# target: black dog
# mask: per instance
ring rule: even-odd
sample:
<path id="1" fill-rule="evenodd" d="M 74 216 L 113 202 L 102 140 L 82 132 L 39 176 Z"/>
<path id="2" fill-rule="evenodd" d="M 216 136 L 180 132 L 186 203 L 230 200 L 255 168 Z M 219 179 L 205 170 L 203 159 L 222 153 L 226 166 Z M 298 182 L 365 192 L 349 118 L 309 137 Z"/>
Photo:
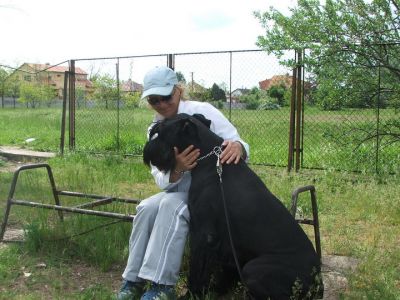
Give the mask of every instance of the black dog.
<path id="1" fill-rule="evenodd" d="M 144 161 L 147 165 L 151 164 L 164 171 L 173 170 L 175 163 L 173 147 L 176 146 L 181 151 L 191 144 L 200 150 L 202 159 L 198 160 L 198 166 L 192 170 L 192 180 L 189 195 L 189 208 L 191 216 L 190 227 L 190 255 L 189 288 L 192 293 L 200 295 L 209 289 L 213 281 L 216 286 L 229 288 L 230 283 L 235 282 L 238 278 L 229 237 L 222 195 L 224 193 L 233 241 L 242 278 L 251 296 L 256 299 L 311 299 L 322 292 L 323 287 L 320 275 L 320 261 L 309 239 L 286 208 L 266 187 L 256 174 L 242 160 L 237 164 L 222 165 L 222 191 L 220 185 L 220 178 L 216 171 L 217 153 L 213 148 L 222 144 L 224 140 L 209 130 L 210 121 L 199 115 L 190 116 L 185 114 L 180 114 L 175 117 L 157 123 L 150 132 L 150 140 L 146 144 L 144 150 Z"/>

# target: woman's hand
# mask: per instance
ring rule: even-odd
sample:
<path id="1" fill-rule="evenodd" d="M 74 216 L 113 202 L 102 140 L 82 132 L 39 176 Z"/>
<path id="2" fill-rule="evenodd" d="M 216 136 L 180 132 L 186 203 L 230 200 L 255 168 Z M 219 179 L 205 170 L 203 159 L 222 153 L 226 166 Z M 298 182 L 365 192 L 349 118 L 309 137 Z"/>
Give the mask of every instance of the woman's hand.
<path id="1" fill-rule="evenodd" d="M 197 158 L 198 158 L 200 154 L 200 150 L 198 149 L 194 149 L 194 145 L 191 145 L 185 149 L 180 153 L 176 147 L 174 147 L 175 157 L 176 161 L 176 165 L 174 170 L 171 170 L 170 177 L 170 182 L 174 182 L 178 180 L 182 175 L 185 172 L 193 169 L 197 164 Z"/>
<path id="2" fill-rule="evenodd" d="M 237 164 L 240 160 L 244 153 L 243 152 L 243 147 L 241 143 L 237 141 L 229 141 L 225 140 L 221 146 L 225 147 L 222 153 L 221 154 L 220 159 L 222 164 L 224 163 L 228 164 L 232 163 Z"/>

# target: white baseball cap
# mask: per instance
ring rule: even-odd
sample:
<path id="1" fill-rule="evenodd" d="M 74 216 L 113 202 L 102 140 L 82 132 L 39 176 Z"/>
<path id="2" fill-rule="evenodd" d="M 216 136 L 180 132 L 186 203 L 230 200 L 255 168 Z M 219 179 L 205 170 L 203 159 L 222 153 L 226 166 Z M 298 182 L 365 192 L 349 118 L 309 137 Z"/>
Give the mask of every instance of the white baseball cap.
<path id="1" fill-rule="evenodd" d="M 167 96 L 171 94 L 174 87 L 178 82 L 176 74 L 173 70 L 167 67 L 163 66 L 158 66 L 148 71 L 144 77 L 143 84 L 143 92 L 141 97 L 142 99 L 150 95 L 154 95 Z"/>

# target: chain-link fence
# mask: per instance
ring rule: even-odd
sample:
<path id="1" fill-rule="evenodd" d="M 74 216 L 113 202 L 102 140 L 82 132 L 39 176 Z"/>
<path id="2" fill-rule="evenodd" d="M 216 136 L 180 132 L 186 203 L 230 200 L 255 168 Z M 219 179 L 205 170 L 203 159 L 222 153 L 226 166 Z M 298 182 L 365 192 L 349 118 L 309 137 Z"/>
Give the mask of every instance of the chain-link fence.
<path id="1" fill-rule="evenodd" d="M 302 149 L 302 166 L 310 168 L 331 168 L 355 171 L 371 171 L 387 173 L 400 173 L 400 60 L 398 55 L 400 51 L 400 43 L 377 45 L 377 53 L 372 53 L 369 57 L 360 59 L 355 63 L 336 64 L 340 72 L 330 72 L 326 69 L 324 75 L 324 85 L 314 81 L 312 95 L 304 98 L 304 115 Z M 306 74 L 306 78 L 313 78 L 313 74 Z"/>
<path id="2" fill-rule="evenodd" d="M 308 168 L 339 169 L 353 171 L 381 171 L 398 173 L 400 166 L 399 117 L 393 90 L 398 92 L 399 79 L 391 76 L 385 68 L 380 66 L 363 70 L 363 89 L 348 96 L 339 107 L 332 97 L 324 97 L 313 75 L 303 71 L 301 76 L 279 63 L 282 59 L 258 50 L 237 51 L 166 54 L 108 58 L 78 59 L 52 66 L 30 70 L 18 68 L 8 73 L 6 88 L 2 89 L 2 107 L 56 107 L 60 129 L 62 125 L 59 111 L 65 98 L 66 112 L 66 132 L 69 136 L 69 145 L 78 151 L 97 152 L 114 151 L 124 154 L 140 154 L 146 139 L 146 130 L 153 117 L 153 112 L 141 98 L 143 76 L 148 70 L 157 65 L 168 65 L 173 66 L 185 91 L 184 98 L 210 102 L 222 111 L 238 129 L 243 139 L 249 143 L 251 148 L 251 163 L 287 167 L 291 148 L 300 153 L 301 166 Z M 51 101 L 40 101 L 35 104 L 28 104 L 26 96 L 11 92 L 12 75 L 19 69 L 21 81 L 26 81 L 28 75 L 41 79 L 41 84 L 51 86 L 57 96 Z M 301 106 L 294 100 L 297 90 L 293 90 L 295 75 L 301 88 Z M 299 142 L 290 145 L 289 139 L 293 134 L 290 123 L 299 131 Z M 295 58 L 295 51 L 287 51 L 283 58 L 290 59 Z M 301 114 L 292 119 L 295 109 L 301 109 Z M 68 71 L 69 83 L 67 87 L 64 71 Z M 344 90 L 352 88 L 343 86 Z"/>
<path id="3" fill-rule="evenodd" d="M 75 64 L 84 70 L 90 70 L 91 78 L 95 79 L 94 90 L 89 99 L 83 100 L 76 96 L 75 145 L 76 150 L 90 150 L 94 151 L 115 150 L 125 153 L 140 153 L 146 138 L 146 130 L 152 119 L 152 111 L 148 109 L 147 103 L 140 100 L 141 84 L 144 74 L 155 65 L 166 65 L 170 60 L 179 76 L 180 84 L 186 92 L 183 97 L 203 101 L 210 101 L 224 113 L 238 129 L 241 135 L 251 146 L 251 159 L 252 163 L 285 166 L 287 159 L 287 134 L 289 126 L 288 104 L 268 96 L 266 90 L 262 97 L 251 89 L 259 90 L 260 84 L 269 84 L 274 75 L 277 83 L 290 81 L 290 70 L 280 65 L 277 59 L 261 51 L 233 51 L 229 52 L 185 53 L 172 55 L 160 55 L 103 59 L 76 60 Z M 213 87 L 221 92 L 218 99 L 212 91 Z M 286 55 L 295 55 L 293 50 Z"/>

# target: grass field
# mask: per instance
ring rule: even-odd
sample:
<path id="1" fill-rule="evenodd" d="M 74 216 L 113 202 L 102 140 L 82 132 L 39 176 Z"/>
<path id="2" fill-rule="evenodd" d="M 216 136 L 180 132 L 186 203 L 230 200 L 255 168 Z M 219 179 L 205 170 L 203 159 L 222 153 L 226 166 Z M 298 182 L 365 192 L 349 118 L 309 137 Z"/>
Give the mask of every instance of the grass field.
<path id="1" fill-rule="evenodd" d="M 377 170 L 381 173 L 400 173 L 400 142 L 385 146 L 385 138 L 379 140 L 379 150 L 377 155 L 377 140 L 373 139 L 357 145 L 356 140 L 362 138 L 367 128 L 375 130 L 376 124 L 375 110 L 370 109 L 346 110 L 334 112 L 323 111 L 312 107 L 307 107 L 304 114 L 303 149 L 302 153 L 303 161 L 303 167 L 356 171 L 373 173 Z M 146 139 L 146 130 L 152 119 L 152 112 L 147 109 L 113 110 L 98 109 L 77 109 L 75 127 L 76 131 L 75 144 L 77 150 L 85 152 L 118 152 L 126 154 L 141 154 L 141 150 Z M 283 108 L 278 110 L 263 111 L 235 110 L 231 112 L 223 111 L 232 121 L 238 129 L 243 139 L 251 145 L 251 162 L 255 164 L 286 166 L 288 158 L 289 108 Z M 16 145 L 41 150 L 58 151 L 60 143 L 61 109 L 0 109 L 0 127 L 2 131 L 0 138 L 0 145 Z M 391 118 L 398 118 L 394 110 L 380 110 L 381 123 Z M 24 141 L 29 138 L 37 139 L 28 144 Z M 68 149 L 68 130 L 65 136 Z"/>
<path id="2" fill-rule="evenodd" d="M 314 184 L 317 191 L 321 229 L 323 255 L 329 254 L 350 256 L 359 260 L 358 268 L 347 275 L 349 282 L 348 289 L 341 295 L 341 299 L 400 299 L 400 209 L 399 178 L 395 176 L 378 176 L 329 171 L 307 170 L 288 174 L 284 169 L 253 165 L 252 167 L 271 190 L 288 206 L 292 190 L 303 185 Z M 24 228 L 27 241 L 24 245 L 13 245 L 0 247 L 0 299 L 111 299 L 118 288 L 127 255 L 128 240 L 131 227 L 130 223 L 119 223 L 103 227 L 86 234 L 79 234 L 111 220 L 88 216 L 69 215 L 63 224 L 59 222 L 56 212 L 13 206 L 9 225 L 13 228 Z M 54 173 L 58 189 L 142 199 L 157 191 L 148 170 L 138 158 L 115 156 L 97 156 L 82 154 L 71 154 L 49 160 Z M 45 171 L 33 170 L 21 174 L 16 193 L 17 199 L 53 202 Z M 0 172 L 0 212 L 3 211 L 12 176 L 11 172 Z M 108 210 L 133 213 L 135 208 L 130 205 L 112 205 L 104 208 Z M 311 212 L 307 196 L 301 196 L 301 209 L 306 213 Z M 184 286 L 187 267 L 184 262 L 179 287 Z M 62 198 L 62 202 L 70 201 L 70 206 L 78 200 Z M 0 166 L 8 166 L 4 160 Z"/>

